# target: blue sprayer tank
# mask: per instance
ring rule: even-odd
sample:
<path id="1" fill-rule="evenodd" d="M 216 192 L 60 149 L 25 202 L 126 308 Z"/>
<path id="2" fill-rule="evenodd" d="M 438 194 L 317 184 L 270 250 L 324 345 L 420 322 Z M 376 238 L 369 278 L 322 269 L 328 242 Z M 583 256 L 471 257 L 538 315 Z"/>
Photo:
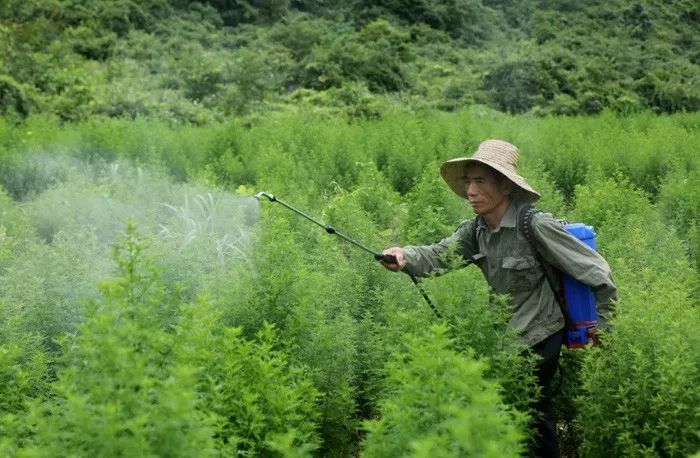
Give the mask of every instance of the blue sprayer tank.
<path id="1" fill-rule="evenodd" d="M 565 273 L 562 277 L 564 296 L 572 326 L 567 327 L 565 341 L 568 348 L 581 348 L 588 344 L 587 329 L 597 325 L 597 308 L 594 294 L 590 287 L 582 283 Z M 592 249 L 596 251 L 596 233 L 592 227 L 581 223 L 565 224 L 565 230 Z"/>

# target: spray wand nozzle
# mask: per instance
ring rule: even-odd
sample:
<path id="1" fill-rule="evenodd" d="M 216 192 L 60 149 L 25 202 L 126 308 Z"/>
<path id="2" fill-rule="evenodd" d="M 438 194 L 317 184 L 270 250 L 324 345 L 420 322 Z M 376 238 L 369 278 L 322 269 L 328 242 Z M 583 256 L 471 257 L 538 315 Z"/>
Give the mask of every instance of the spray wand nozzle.
<path id="1" fill-rule="evenodd" d="M 263 196 L 268 198 L 269 200 L 273 202 L 277 200 L 275 196 L 269 193 L 265 192 L 260 192 L 254 195 L 254 197 L 258 200 L 260 200 Z"/>
<path id="2" fill-rule="evenodd" d="M 382 261 L 388 264 L 397 264 L 397 259 L 394 255 L 379 253 L 354 240 L 339 232 L 331 226 L 323 224 L 305 213 L 297 209 L 283 201 L 277 198 L 272 194 L 265 192 L 259 192 L 254 197 L 260 201 L 262 197 L 266 197 L 272 202 L 276 202 L 321 227 L 329 234 L 333 234 L 338 236 L 344 240 L 372 254 L 375 260 Z M 426 301 L 438 318 L 443 318 L 440 314 L 414 276 L 407 272 L 413 282 L 418 288 Z"/>

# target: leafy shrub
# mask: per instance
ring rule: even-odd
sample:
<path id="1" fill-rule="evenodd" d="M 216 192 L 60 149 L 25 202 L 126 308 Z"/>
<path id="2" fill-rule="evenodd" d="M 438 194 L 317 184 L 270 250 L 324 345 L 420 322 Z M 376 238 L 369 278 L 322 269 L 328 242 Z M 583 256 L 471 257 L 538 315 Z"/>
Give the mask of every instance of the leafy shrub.
<path id="1" fill-rule="evenodd" d="M 448 32 L 451 36 L 465 40 L 468 44 L 479 44 L 485 41 L 493 35 L 498 26 L 492 24 L 501 18 L 492 10 L 484 6 L 479 2 L 467 0 L 419 0 L 407 1 L 383 0 L 378 2 L 360 2 L 363 6 L 372 8 L 379 11 L 383 10 L 413 24 L 424 23 L 435 29 Z"/>
<path id="2" fill-rule="evenodd" d="M 354 387 L 356 357 L 356 326 L 350 313 L 356 302 L 358 277 L 349 267 L 341 254 L 338 242 L 297 216 L 284 214 L 264 217 L 258 227 L 259 235 L 252 254 L 253 270 L 243 270 L 235 283 L 218 286 L 218 307 L 222 308 L 225 321 L 244 328 L 245 335 L 253 334 L 263 327 L 266 320 L 275 324 L 292 363 L 309 367 L 311 381 L 322 392 L 315 407 L 318 414 L 318 432 L 322 439 L 322 451 L 336 455 L 351 453 L 350 436 L 356 427 Z M 270 212 L 281 210 L 273 207 Z M 285 222 L 283 215 L 291 219 Z"/>
<path id="3" fill-rule="evenodd" d="M 693 74 L 696 66 L 685 63 L 672 62 L 666 65 L 664 69 L 660 69 L 644 76 L 635 83 L 635 91 L 643 97 L 649 107 L 659 112 L 670 113 L 684 110 L 697 111 L 700 107 L 700 91 L 696 89 L 694 84 L 687 82 L 687 75 Z"/>
<path id="4" fill-rule="evenodd" d="M 539 395 L 533 375 L 535 359 L 527 355 L 527 348 L 518 341 L 516 333 L 508 326 L 509 316 L 506 297 L 491 297 L 488 292 L 488 287 L 481 272 L 473 266 L 431 279 L 425 286 L 430 298 L 435 301 L 450 327 L 455 349 L 472 353 L 475 358 L 487 362 L 485 375 L 488 379 L 497 381 L 502 387 L 500 393 L 506 403 L 522 412 L 529 412 L 531 401 Z M 462 259 L 453 259 L 454 266 L 461 266 Z"/>
<path id="5" fill-rule="evenodd" d="M 697 393 L 680 388 L 697 384 L 699 362 L 690 348 L 698 345 L 695 329 L 697 318 L 694 296 L 698 280 L 687 259 L 685 248 L 643 193 L 633 187 L 624 178 L 591 183 L 590 187 L 579 186 L 573 214 L 576 219 L 591 222 L 599 229 L 599 247 L 611 263 L 620 293 L 613 333 L 604 335 L 604 347 L 586 353 L 580 366 L 581 392 L 575 393 L 583 452 L 591 456 L 607 456 L 611 453 L 623 456 L 644 456 L 650 454 L 682 456 L 697 448 Z"/>
<path id="6" fill-rule="evenodd" d="M 302 368 L 290 367 L 285 354 L 274 349 L 279 345 L 274 328 L 267 324 L 258 332 L 255 341 L 244 340 L 240 329 L 221 326 L 218 314 L 205 302 L 201 301 L 183 309 L 183 318 L 178 327 L 176 337 L 179 342 L 174 350 L 179 361 L 197 369 L 198 410 L 206 417 L 212 431 L 213 447 L 220 455 L 244 454 L 253 456 L 272 455 L 281 448 L 285 451 L 309 452 L 318 447 L 317 423 L 319 416 L 316 403 L 319 394 Z"/>
<path id="7" fill-rule="evenodd" d="M 356 163 L 359 169 L 356 187 L 353 193 L 361 209 L 365 212 L 366 216 L 372 219 L 377 226 L 376 231 L 388 230 L 400 226 L 404 219 L 400 196 L 393 188 L 385 176 L 379 172 L 373 162 Z M 348 223 L 348 230 L 355 224 Z"/>
<path id="8" fill-rule="evenodd" d="M 454 231 L 460 221 L 472 214 L 464 200 L 454 194 L 439 175 L 439 163 L 429 163 L 413 188 L 407 195 L 408 205 L 407 220 L 411 222 L 403 239 L 415 244 L 423 244 L 436 242 Z"/>
<path id="9" fill-rule="evenodd" d="M 496 385 L 483 379 L 484 365 L 452 349 L 445 326 L 433 326 L 422 335 L 406 337 L 405 350 L 389 362 L 386 397 L 380 402 L 381 419 L 364 422 L 369 434 L 362 444 L 365 456 L 463 456 L 467 455 L 494 456 L 518 456 L 522 451 L 522 417 L 502 404 Z"/>
<path id="10" fill-rule="evenodd" d="M 128 226 L 124 237 L 114 249 L 120 275 L 102 285 L 104 296 L 92 306 L 79 335 L 67 336 L 62 343 L 63 353 L 59 361 L 58 380 L 51 385 L 51 393 L 44 402 L 34 402 L 24 421 L 26 438 L 19 441 L 18 447 L 26 452 L 43 456 L 67 452 L 82 454 L 138 454 L 180 456 L 204 456 L 235 453 L 309 452 L 316 447 L 316 391 L 301 369 L 289 368 L 284 354 L 272 349 L 277 345 L 271 326 L 261 331 L 257 342 L 245 341 L 239 329 L 222 327 L 210 305 L 205 300 L 186 307 L 179 296 L 165 289 L 143 241 L 135 234 L 133 226 Z M 179 306 L 183 318 L 174 321 L 168 314 L 178 313 Z M 172 325 L 179 320 L 174 332 Z"/>
<path id="11" fill-rule="evenodd" d="M 490 92 L 492 101 L 500 110 L 512 113 L 523 113 L 538 105 L 543 105 L 548 101 L 553 99 L 557 89 L 556 84 L 541 63 L 529 59 L 522 61 L 507 62 L 493 69 L 486 77 L 484 81 L 484 88 Z"/>
<path id="12" fill-rule="evenodd" d="M 82 455 L 123 454 L 189 456 L 193 454 L 211 454 L 211 435 L 204 417 L 194 409 L 197 402 L 191 368 L 172 366 L 173 337 L 165 332 L 157 312 L 164 300 L 168 299 L 153 272 L 153 265 L 143 261 L 143 245 L 135 236 L 133 227 L 128 227 L 124 240 L 114 250 L 121 275 L 103 286 L 105 298 L 96 302 L 79 335 L 67 336 L 62 343 L 64 351 L 59 363 L 58 380 L 52 384 L 52 393 L 45 402 L 35 402 L 26 420 L 28 426 L 32 432 L 25 446 L 29 453 L 44 456 L 69 453 Z"/>
<path id="13" fill-rule="evenodd" d="M 0 431 L 12 415 L 16 415 L 24 411 L 25 404 L 28 400 L 45 394 L 48 380 L 48 359 L 40 348 L 40 343 L 36 337 L 31 335 L 21 335 L 12 329 L 3 329 L 0 335 L 1 340 L 0 349 L 0 378 L 2 382 L 0 390 L 0 410 L 2 414 L 0 421 Z"/>
<path id="14" fill-rule="evenodd" d="M 234 1 L 224 0 L 205 0 L 204 3 L 209 4 L 219 11 L 225 24 L 232 26 L 253 22 L 273 22 L 282 18 L 288 11 L 290 0 L 266 0 L 260 1 L 238 0 Z"/>
<path id="15" fill-rule="evenodd" d="M 661 211 L 665 218 L 671 221 L 681 235 L 686 237 L 693 224 L 700 221 L 700 196 L 697 195 L 697 190 L 700 189 L 700 171 L 696 170 L 686 171 L 680 167 L 676 167 L 672 172 L 667 175 L 661 186 L 658 203 Z"/>
<path id="16" fill-rule="evenodd" d="M 41 349 L 41 341 L 34 336 L 23 335 L 11 330 L 1 330 L 0 335 L 0 451 L 4 456 L 11 456 L 16 453 L 18 441 L 20 444 L 26 432 L 23 427 L 23 417 L 26 413 L 27 405 L 34 399 L 44 396 L 48 392 L 49 378 L 49 360 Z"/>
<path id="17" fill-rule="evenodd" d="M 618 316 L 615 322 L 615 332 L 606 339 L 604 348 L 588 352 L 582 370 L 585 395 L 580 398 L 579 411 L 583 439 L 582 451 L 588 456 L 647 456 L 651 455 L 684 456 L 697 450 L 700 445 L 697 433 L 699 427 L 700 399 L 697 390 L 687 389 L 700 383 L 700 360 L 695 350 L 700 344 L 696 330 L 700 322 L 696 313 L 697 305 L 690 295 L 689 285 L 676 275 L 654 272 L 647 268 L 634 271 L 635 280 L 641 287 L 630 289 L 617 306 Z"/>
<path id="18" fill-rule="evenodd" d="M 165 0 L 150 0 L 136 4 L 127 0 L 111 1 L 96 1 L 87 6 L 77 7 L 75 0 L 60 0 L 61 6 L 59 16 L 60 20 L 68 25 L 88 24 L 93 25 L 97 31 L 107 30 L 123 36 L 132 28 L 144 28 L 151 25 L 151 21 L 168 14 L 170 10 Z"/>
<path id="19" fill-rule="evenodd" d="M 555 185 L 551 177 L 551 174 L 547 172 L 544 163 L 538 162 L 531 165 L 525 164 L 522 168 L 521 175 L 525 177 L 531 186 L 540 193 L 541 197 L 535 204 L 537 208 L 555 215 L 564 215 L 565 207 L 564 197 L 561 192 Z"/>
<path id="20" fill-rule="evenodd" d="M 66 32 L 66 39 L 75 52 L 85 57 L 90 59 L 103 61 L 110 57 L 116 44 L 117 34 L 108 32 L 103 35 L 89 27 L 81 26 L 69 28 Z"/>
<path id="21" fill-rule="evenodd" d="M 0 239 L 0 246 L 3 247 L 2 252 L 8 254 L 12 251 L 9 248 L 25 238 L 31 237 L 31 227 L 25 212 L 21 208 L 1 186 L 0 188 L 0 217 L 2 221 L 0 225 L 2 228 Z M 2 255 L 0 262 L 5 258 Z"/>
<path id="22" fill-rule="evenodd" d="M 19 250 L 13 253 L 9 260 L 5 261 L 7 266 L 2 275 L 2 283 L 0 294 L 8 306 L 2 312 L 5 320 L 13 316 L 18 329 L 26 333 L 35 333 L 40 336 L 47 347 L 55 349 L 55 340 L 65 332 L 72 331 L 81 320 L 85 300 L 95 296 L 97 292 L 92 282 L 96 282 L 105 268 L 103 261 L 94 257 L 99 252 L 94 234 L 86 233 L 60 235 L 52 246 L 39 242 L 27 242 L 18 246 Z M 37 264 L 37 259 L 42 259 L 41 263 Z"/>
<path id="23" fill-rule="evenodd" d="M 0 113 L 5 115 L 13 113 L 25 118 L 30 112 L 32 102 L 25 88 L 24 88 L 11 77 L 4 75 L 0 75 Z"/>
<path id="24" fill-rule="evenodd" d="M 649 213 L 652 208 L 647 194 L 630 183 L 628 179 L 620 174 L 612 178 L 592 177 L 587 184 L 577 186 L 575 195 L 574 206 L 571 216 L 579 221 L 585 219 L 587 223 L 595 227 L 611 227 L 625 224 L 631 220 L 641 217 Z M 623 237 L 621 232 L 616 236 Z M 601 246 L 608 246 L 604 242 Z M 615 200 L 611 196 L 616 196 Z"/>
<path id="25" fill-rule="evenodd" d="M 297 294 L 299 302 L 287 319 L 284 334 L 290 357 L 298 364 L 303 364 L 312 370 L 311 379 L 323 394 L 319 397 L 316 408 L 319 430 L 323 443 L 323 452 L 332 456 L 343 456 L 352 453 L 355 446 L 352 442 L 352 438 L 358 426 L 356 396 L 357 359 L 361 357 L 357 351 L 357 327 L 348 310 L 348 306 L 342 295 L 342 287 L 334 276 L 328 279 L 317 273 L 316 275 L 305 275 L 298 285 L 306 294 Z"/>
<path id="26" fill-rule="evenodd" d="M 302 79 L 304 85 L 314 89 L 325 89 L 342 86 L 346 80 L 364 82 L 372 92 L 395 91 L 411 86 L 404 64 L 410 59 L 410 53 L 405 45 L 406 35 L 404 31 L 393 26 L 388 22 L 381 19 L 368 24 L 357 33 L 349 33 L 337 37 L 326 47 L 314 48 L 308 62 L 305 64 Z"/>

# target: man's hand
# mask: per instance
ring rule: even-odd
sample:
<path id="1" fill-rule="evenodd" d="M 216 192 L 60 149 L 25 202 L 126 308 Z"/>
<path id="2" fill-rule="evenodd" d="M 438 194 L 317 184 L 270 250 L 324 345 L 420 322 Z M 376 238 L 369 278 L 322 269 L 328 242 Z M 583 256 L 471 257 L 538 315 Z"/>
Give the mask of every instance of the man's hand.
<path id="1" fill-rule="evenodd" d="M 405 267 L 406 263 L 404 252 L 401 248 L 397 247 L 393 247 L 387 249 L 382 252 L 382 254 L 392 255 L 396 257 L 396 263 L 388 263 L 384 261 L 380 261 L 382 265 L 389 270 L 396 272 L 401 271 Z"/>
<path id="2" fill-rule="evenodd" d="M 594 348 L 601 345 L 597 330 L 598 329 L 594 326 L 587 329 L 588 338 Z"/>

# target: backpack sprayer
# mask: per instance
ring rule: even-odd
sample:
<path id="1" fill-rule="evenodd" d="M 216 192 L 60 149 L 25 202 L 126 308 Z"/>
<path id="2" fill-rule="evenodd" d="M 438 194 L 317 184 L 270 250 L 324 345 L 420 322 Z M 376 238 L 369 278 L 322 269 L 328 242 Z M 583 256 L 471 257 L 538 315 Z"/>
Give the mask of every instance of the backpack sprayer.
<path id="1" fill-rule="evenodd" d="M 276 202 L 324 229 L 328 234 L 335 235 L 365 251 L 373 255 L 375 260 L 385 262 L 389 264 L 394 264 L 398 261 L 394 255 L 380 253 L 375 251 L 339 232 L 330 225 L 326 225 L 320 222 L 276 197 L 272 194 L 265 192 L 260 192 L 253 197 L 259 200 L 263 197 L 267 197 L 272 202 Z M 407 273 L 420 292 L 423 297 L 438 318 L 443 318 L 415 277 L 411 274 Z"/>
<path id="2" fill-rule="evenodd" d="M 588 329 L 597 326 L 597 307 L 594 294 L 590 286 L 584 284 L 563 272 L 562 277 L 563 294 L 568 314 L 567 332 L 565 338 L 565 342 L 568 348 L 584 348 L 589 342 Z M 565 230 L 592 249 L 596 251 L 596 233 L 592 227 L 581 223 L 573 223 L 564 225 Z"/>
<path id="3" fill-rule="evenodd" d="M 597 306 L 595 296 L 590 286 L 580 282 L 568 274 L 560 271 L 548 263 L 539 252 L 532 233 L 531 223 L 533 215 L 541 211 L 530 206 L 524 208 L 519 215 L 519 225 L 523 234 L 531 247 L 534 255 L 539 262 L 552 291 L 565 319 L 566 329 L 564 337 L 564 343 L 569 349 L 576 348 L 584 348 L 589 342 L 588 329 L 597 326 Z M 566 231 L 593 250 L 596 251 L 596 233 L 592 227 L 582 223 L 569 223 L 559 220 Z"/>

